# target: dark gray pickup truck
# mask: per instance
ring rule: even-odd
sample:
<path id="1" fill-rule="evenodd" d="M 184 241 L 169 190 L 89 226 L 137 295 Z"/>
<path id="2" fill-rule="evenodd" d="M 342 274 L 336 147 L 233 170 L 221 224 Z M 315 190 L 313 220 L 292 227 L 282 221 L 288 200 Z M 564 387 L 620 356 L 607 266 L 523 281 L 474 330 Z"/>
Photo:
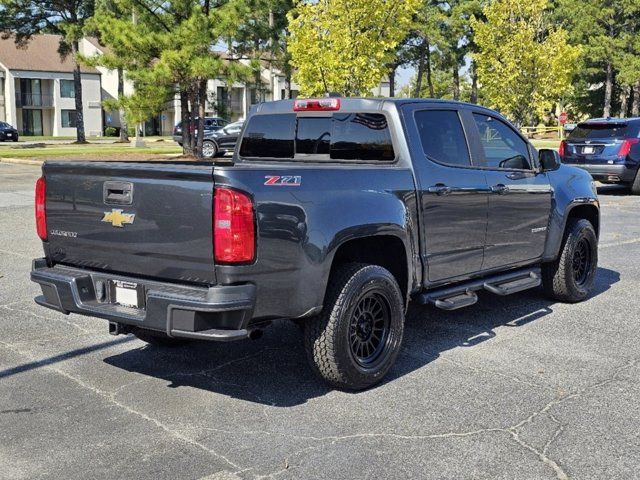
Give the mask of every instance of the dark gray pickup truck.
<path id="1" fill-rule="evenodd" d="M 498 113 L 473 105 L 446 101 L 330 98 L 265 103 L 254 107 L 246 123 L 231 163 L 46 162 L 36 188 L 36 221 L 46 257 L 34 260 L 31 278 L 43 288 L 38 304 L 65 313 L 76 313 L 108 319 L 111 334 L 133 334 L 150 343 L 168 345 L 191 339 L 224 341 L 258 337 L 271 321 L 288 318 L 303 326 L 305 346 L 313 369 L 334 387 L 359 390 L 379 382 L 393 364 L 402 342 L 405 311 L 410 300 L 448 310 L 473 305 L 480 289 L 502 296 L 543 285 L 548 295 L 560 301 L 577 302 L 588 297 L 596 274 L 600 206 L 591 177 L 584 170 L 560 164 L 557 151 L 535 149 Z"/>

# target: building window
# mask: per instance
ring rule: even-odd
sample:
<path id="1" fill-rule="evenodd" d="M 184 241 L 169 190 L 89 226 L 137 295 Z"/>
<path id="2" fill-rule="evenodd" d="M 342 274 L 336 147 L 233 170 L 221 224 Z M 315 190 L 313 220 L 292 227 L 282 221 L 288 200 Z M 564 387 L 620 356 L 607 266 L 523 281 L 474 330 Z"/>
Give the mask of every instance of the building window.
<path id="1" fill-rule="evenodd" d="M 298 95 L 298 91 L 296 90 L 290 90 L 290 97 L 288 98 L 286 97 L 286 93 L 285 89 L 281 89 L 281 99 L 296 99 Z"/>
<path id="2" fill-rule="evenodd" d="M 62 126 L 64 128 L 76 128 L 76 110 L 61 110 L 61 114 Z"/>
<path id="3" fill-rule="evenodd" d="M 60 80 L 60 96 L 63 98 L 75 98 L 75 88 L 73 80 Z"/>

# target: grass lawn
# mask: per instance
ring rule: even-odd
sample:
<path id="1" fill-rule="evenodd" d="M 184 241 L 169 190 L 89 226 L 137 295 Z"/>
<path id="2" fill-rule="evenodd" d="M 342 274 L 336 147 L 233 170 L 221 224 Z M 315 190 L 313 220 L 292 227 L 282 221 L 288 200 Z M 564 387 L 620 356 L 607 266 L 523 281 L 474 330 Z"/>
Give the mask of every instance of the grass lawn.
<path id="1" fill-rule="evenodd" d="M 534 139 L 530 140 L 534 147 L 538 149 L 545 148 L 557 149 L 559 148 L 560 140 L 558 139 L 549 139 L 551 140 L 543 139 Z"/>
<path id="2" fill-rule="evenodd" d="M 44 147 L 28 148 L 18 146 L 0 145 L 0 158 L 54 159 L 59 160 L 64 159 L 87 160 L 143 160 L 155 158 L 170 158 L 169 155 L 181 154 L 183 149 L 174 143 L 166 145 L 159 143 L 150 143 L 148 148 L 134 148 L 127 144 L 92 144 L 78 145 L 62 144 L 48 145 Z"/>

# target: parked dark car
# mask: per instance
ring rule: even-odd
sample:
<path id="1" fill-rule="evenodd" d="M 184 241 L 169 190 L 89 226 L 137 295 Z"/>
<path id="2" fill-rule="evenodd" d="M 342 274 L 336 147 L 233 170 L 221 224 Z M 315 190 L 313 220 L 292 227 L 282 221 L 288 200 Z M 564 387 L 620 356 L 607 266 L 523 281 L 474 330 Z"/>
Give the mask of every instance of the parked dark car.
<path id="1" fill-rule="evenodd" d="M 205 135 L 209 132 L 217 131 L 225 126 L 230 122 L 222 118 L 218 117 L 205 117 Z M 174 127 L 173 134 L 173 140 L 177 142 L 182 147 L 182 120 Z M 197 129 L 194 131 L 197 132 Z"/>
<path id="2" fill-rule="evenodd" d="M 223 155 L 228 152 L 233 152 L 235 147 L 244 123 L 243 121 L 240 121 L 229 124 L 221 129 L 216 131 L 209 132 L 205 132 L 205 137 L 203 143 L 203 156 L 206 158 L 210 158 Z"/>
<path id="3" fill-rule="evenodd" d="M 8 140 L 12 141 L 17 142 L 19 138 L 18 130 L 9 124 L 5 122 L 0 122 L 0 141 L 8 141 Z"/>
<path id="4" fill-rule="evenodd" d="M 542 285 L 550 299 L 571 303 L 587 300 L 594 286 L 598 261 L 599 203 L 592 178 L 582 170 L 561 164 L 557 150 L 537 150 L 500 114 L 476 105 L 437 100 L 324 98 L 270 102 L 253 105 L 231 162 L 45 162 L 36 187 L 36 225 L 45 256 L 34 260 L 30 278 L 42 287 L 36 303 L 66 314 L 75 313 L 107 319 L 111 334 L 132 334 L 151 344 L 169 346 L 191 339 L 222 341 L 258 338 L 271 322 L 289 318 L 304 329 L 301 338 L 313 371 L 337 388 L 362 389 L 378 383 L 391 368 L 402 346 L 406 308 L 411 301 L 450 311 L 477 303 L 480 291 L 504 296 Z M 479 309 L 479 317 L 492 314 Z"/>
<path id="5" fill-rule="evenodd" d="M 640 118 L 623 119 L 613 118 L 594 119 L 578 124 L 565 141 L 561 142 L 560 153 L 563 163 L 573 165 L 583 169 L 590 173 L 594 179 L 604 183 L 622 184 L 628 186 L 633 194 L 640 195 Z"/>

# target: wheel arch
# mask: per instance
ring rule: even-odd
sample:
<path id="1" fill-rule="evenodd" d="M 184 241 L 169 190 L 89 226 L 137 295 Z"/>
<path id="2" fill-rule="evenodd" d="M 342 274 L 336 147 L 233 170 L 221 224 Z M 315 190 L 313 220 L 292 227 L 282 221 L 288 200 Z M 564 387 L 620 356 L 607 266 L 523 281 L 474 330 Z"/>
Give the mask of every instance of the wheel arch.
<path id="1" fill-rule="evenodd" d="M 547 241 L 543 258 L 544 262 L 555 260 L 559 254 L 562 246 L 568 222 L 572 219 L 587 219 L 593 226 L 597 236 L 599 239 L 600 227 L 600 215 L 599 202 L 594 198 L 574 200 L 567 205 L 562 215 L 555 212 L 550 220 L 548 230 Z"/>
<path id="2" fill-rule="evenodd" d="M 409 296 L 411 275 L 410 266 L 410 258 L 405 240 L 399 235 L 390 232 L 373 235 L 364 235 L 344 240 L 335 247 L 327 280 L 326 285 L 330 282 L 335 271 L 342 265 L 349 263 L 364 263 L 381 266 L 389 271 L 394 277 L 398 283 L 406 305 Z M 325 298 L 327 289 L 325 287 Z"/>

